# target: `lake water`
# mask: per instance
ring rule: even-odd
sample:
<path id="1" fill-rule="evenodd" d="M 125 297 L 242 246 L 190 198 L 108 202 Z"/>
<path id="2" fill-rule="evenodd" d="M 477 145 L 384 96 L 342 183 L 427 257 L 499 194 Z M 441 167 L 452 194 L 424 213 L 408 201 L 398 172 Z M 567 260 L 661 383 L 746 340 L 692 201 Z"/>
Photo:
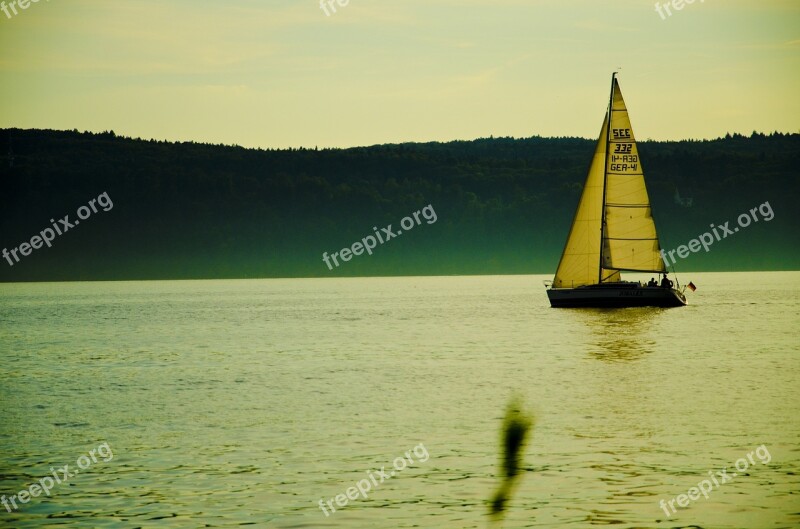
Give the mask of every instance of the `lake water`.
<path id="1" fill-rule="evenodd" d="M 511 394 L 519 394 L 537 421 L 524 454 L 525 469 L 509 504 L 503 527 L 617 527 L 800 528 L 800 273 L 707 273 L 680 275 L 698 286 L 685 308 L 596 310 L 550 309 L 539 276 L 15 284 L 0 285 L 0 494 L 12 497 L 67 464 L 79 473 L 11 510 L 0 506 L 0 528 L 254 527 L 487 528 L 487 503 L 498 485 L 501 419 Z M 388 474 L 400 457 L 408 466 L 385 481 L 340 508 L 334 499 L 384 466 Z M 738 475 L 681 508 L 674 499 L 725 468 Z M 663 498 L 677 508 L 669 519 L 659 503 Z M 329 501 L 338 511 L 324 515 L 318 501 Z"/>

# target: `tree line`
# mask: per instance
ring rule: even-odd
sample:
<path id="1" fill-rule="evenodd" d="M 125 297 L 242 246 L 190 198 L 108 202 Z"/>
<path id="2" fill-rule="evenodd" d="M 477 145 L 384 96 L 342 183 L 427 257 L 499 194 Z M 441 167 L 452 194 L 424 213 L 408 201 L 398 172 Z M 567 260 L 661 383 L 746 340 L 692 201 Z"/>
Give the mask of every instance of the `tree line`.
<path id="1" fill-rule="evenodd" d="M 11 281 L 401 275 L 554 273 L 597 141 L 579 138 L 485 138 L 468 141 L 392 144 L 344 149 L 250 149 L 234 146 L 133 139 L 107 132 L 1 129 L 0 158 L 2 248 L 17 247 L 51 224 L 48 219 L 64 217 L 105 191 L 115 207 L 12 266 L 0 260 L 0 281 Z M 800 134 L 753 134 L 748 137 L 736 134 L 713 140 L 638 143 L 662 247 L 675 248 L 707 230 L 710 223 L 722 223 L 768 200 L 776 213 L 773 221 L 755 226 L 680 264 L 686 270 L 753 270 L 798 269 L 798 170 L 800 166 Z M 345 247 L 388 224 L 398 225 L 402 217 L 431 204 L 439 220 L 330 271 L 321 256 Z"/>

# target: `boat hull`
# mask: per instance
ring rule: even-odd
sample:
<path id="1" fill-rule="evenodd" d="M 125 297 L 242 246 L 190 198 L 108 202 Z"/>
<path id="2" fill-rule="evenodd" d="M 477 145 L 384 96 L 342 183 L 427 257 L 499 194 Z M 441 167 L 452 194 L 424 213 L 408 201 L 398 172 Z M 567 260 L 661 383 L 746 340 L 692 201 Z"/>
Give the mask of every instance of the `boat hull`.
<path id="1" fill-rule="evenodd" d="M 686 300 L 682 293 L 673 288 L 653 287 L 643 287 L 636 283 L 612 283 L 610 284 L 592 285 L 574 288 L 551 288 L 546 291 L 552 307 L 560 308 L 591 307 L 640 307 L 644 306 L 665 307 L 677 307 L 686 305 Z"/>

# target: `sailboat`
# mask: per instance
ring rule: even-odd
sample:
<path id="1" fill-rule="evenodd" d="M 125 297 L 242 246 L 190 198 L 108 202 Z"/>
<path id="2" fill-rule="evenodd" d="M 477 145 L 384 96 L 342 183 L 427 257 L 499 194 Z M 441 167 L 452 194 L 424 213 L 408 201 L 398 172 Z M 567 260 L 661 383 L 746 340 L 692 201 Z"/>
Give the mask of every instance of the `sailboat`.
<path id="1" fill-rule="evenodd" d="M 547 286 L 547 294 L 552 307 L 616 307 L 649 306 L 671 307 L 687 305 L 682 291 L 672 287 L 663 260 L 637 147 L 627 109 L 615 73 L 613 73 L 609 103 L 595 152 L 571 228 L 554 278 Z M 642 285 L 638 282 L 622 281 L 621 271 L 659 274 L 663 277 L 661 283 L 655 286 Z"/>

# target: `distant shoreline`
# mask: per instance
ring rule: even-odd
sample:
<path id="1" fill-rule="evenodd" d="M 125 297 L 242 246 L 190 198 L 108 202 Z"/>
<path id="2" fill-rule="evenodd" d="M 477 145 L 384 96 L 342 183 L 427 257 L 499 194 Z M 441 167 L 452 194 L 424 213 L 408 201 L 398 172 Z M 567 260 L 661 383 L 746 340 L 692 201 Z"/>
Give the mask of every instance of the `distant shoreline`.
<path id="1" fill-rule="evenodd" d="M 100 283 L 105 282 L 114 283 L 137 282 L 165 282 L 218 281 L 244 281 L 277 280 L 321 279 L 326 280 L 359 279 L 424 278 L 477 277 L 531 277 L 540 276 L 545 278 L 552 277 L 553 273 L 549 273 L 509 274 L 458 274 L 436 275 L 420 275 L 416 274 L 408 275 L 374 276 L 308 276 L 266 277 L 204 278 L 168 278 L 146 279 L 89 279 L 54 281 L 48 280 L 14 281 L 0 281 L 0 285 L 43 283 Z M 682 270 L 676 273 L 680 277 L 696 274 L 711 274 L 722 273 L 726 274 L 767 273 L 800 273 L 800 270 L 748 270 L 726 271 L 722 270 L 686 271 Z M 649 274 L 630 274 L 638 276 L 644 276 Z M 623 276 L 624 280 L 629 276 Z"/>
<path id="2" fill-rule="evenodd" d="M 1 129 L 0 142 L 0 251 L 19 249 L 18 259 L 0 260 L 0 282 L 419 276 L 554 274 L 578 203 L 596 141 L 576 138 L 492 138 L 467 141 L 398 144 L 346 149 L 255 150 L 236 147 L 123 139 L 114 134 Z M 753 134 L 748 137 L 734 134 L 714 141 L 640 142 L 640 155 L 661 248 L 673 249 L 758 204 L 769 202 L 776 217 L 769 222 L 758 222 L 736 235 L 716 242 L 709 252 L 694 253 L 676 265 L 679 272 L 686 268 L 711 271 L 800 270 L 797 228 L 800 224 L 798 166 L 800 134 Z M 353 259 L 332 271 L 323 262 L 324 254 L 350 247 L 380 227 L 397 230 L 405 217 L 432 204 L 439 220 L 383 246 L 368 258 Z M 103 194 L 113 198 L 113 209 L 99 212 L 38 250 L 40 232 L 86 218 L 93 198 Z"/>

